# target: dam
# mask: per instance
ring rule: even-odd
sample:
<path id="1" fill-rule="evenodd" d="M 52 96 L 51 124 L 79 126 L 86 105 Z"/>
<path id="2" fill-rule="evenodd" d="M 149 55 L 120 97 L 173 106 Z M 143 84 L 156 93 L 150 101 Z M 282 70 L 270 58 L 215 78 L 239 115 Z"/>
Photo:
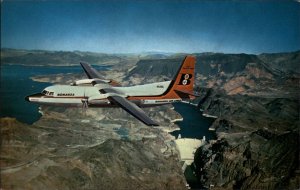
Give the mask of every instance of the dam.
<path id="1" fill-rule="evenodd" d="M 203 139 L 182 138 L 181 138 L 179 134 L 179 139 L 178 137 L 175 141 L 176 147 L 179 152 L 180 160 L 184 162 L 183 167 L 182 165 L 182 170 L 185 171 L 186 167 L 190 165 L 194 162 L 194 155 L 196 151 L 198 148 L 206 143 L 205 137 L 204 135 Z"/>

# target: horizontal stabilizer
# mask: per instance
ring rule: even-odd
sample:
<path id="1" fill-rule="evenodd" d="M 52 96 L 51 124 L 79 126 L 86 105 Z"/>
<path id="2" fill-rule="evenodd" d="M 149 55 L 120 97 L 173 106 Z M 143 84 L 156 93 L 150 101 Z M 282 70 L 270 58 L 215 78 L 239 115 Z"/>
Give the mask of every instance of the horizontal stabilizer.
<path id="1" fill-rule="evenodd" d="M 188 95 L 196 97 L 199 97 L 200 95 L 194 93 L 194 92 L 183 90 L 173 90 L 177 93 L 178 93 L 179 96 L 183 96 L 183 95 L 187 96 Z"/>

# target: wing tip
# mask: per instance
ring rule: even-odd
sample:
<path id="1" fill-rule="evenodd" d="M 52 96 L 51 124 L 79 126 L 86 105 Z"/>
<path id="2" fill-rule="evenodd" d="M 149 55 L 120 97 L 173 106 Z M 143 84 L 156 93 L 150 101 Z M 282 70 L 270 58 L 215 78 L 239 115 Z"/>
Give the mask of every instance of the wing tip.
<path id="1" fill-rule="evenodd" d="M 147 124 L 145 123 L 147 126 L 153 126 L 151 127 L 159 126 L 159 124 L 155 122 L 151 123 L 149 123 Z"/>

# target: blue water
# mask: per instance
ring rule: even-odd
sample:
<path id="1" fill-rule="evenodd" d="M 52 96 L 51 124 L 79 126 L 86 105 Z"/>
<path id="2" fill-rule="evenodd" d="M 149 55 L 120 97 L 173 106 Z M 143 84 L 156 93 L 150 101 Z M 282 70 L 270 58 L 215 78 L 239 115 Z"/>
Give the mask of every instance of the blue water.
<path id="1" fill-rule="evenodd" d="M 38 112 L 38 105 L 33 104 L 26 101 L 24 99 L 26 96 L 31 94 L 41 92 L 43 89 L 52 84 L 46 83 L 34 82 L 29 78 L 38 75 L 43 75 L 63 73 L 84 73 L 80 65 L 76 66 L 27 66 L 15 64 L 10 65 L 8 64 L 1 64 L 1 83 L 0 90 L 1 96 L 0 113 L 0 117 L 14 117 L 18 120 L 25 123 L 31 124 L 39 119 L 41 116 Z M 105 70 L 109 69 L 109 66 L 94 66 L 98 70 Z"/>
<path id="2" fill-rule="evenodd" d="M 122 127 L 118 129 L 117 128 L 116 132 L 119 136 L 120 134 L 121 139 L 128 140 L 129 131 L 128 130 L 126 127 Z"/>
<path id="3" fill-rule="evenodd" d="M 182 139 L 183 138 L 193 138 L 202 139 L 203 136 L 205 136 L 207 141 L 208 140 L 215 139 L 215 133 L 211 131 L 207 130 L 211 125 L 215 119 L 202 116 L 202 113 L 196 106 L 188 104 L 182 103 L 174 103 L 173 105 L 175 109 L 175 111 L 179 113 L 183 117 L 183 121 L 179 121 L 175 123 L 179 125 L 180 129 L 171 133 L 171 134 L 177 138 L 180 133 Z"/>

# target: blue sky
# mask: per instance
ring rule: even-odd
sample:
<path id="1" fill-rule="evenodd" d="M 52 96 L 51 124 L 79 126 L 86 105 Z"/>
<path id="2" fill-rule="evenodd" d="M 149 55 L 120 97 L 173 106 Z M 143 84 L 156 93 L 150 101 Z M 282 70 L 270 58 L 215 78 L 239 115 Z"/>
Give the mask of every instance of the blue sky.
<path id="1" fill-rule="evenodd" d="M 171 1 L 145 0 L 128 1 L 124 0 L 102 1 L 12 1 L 4 0 L 1 4 L 1 47 L 28 49 L 60 50 L 71 51 L 75 50 L 111 53 L 133 53 L 149 51 L 176 52 L 183 52 L 187 53 L 202 52 L 247 53 L 280 52 L 300 50 L 300 3 L 296 1 L 215 1 L 180 0 Z"/>

